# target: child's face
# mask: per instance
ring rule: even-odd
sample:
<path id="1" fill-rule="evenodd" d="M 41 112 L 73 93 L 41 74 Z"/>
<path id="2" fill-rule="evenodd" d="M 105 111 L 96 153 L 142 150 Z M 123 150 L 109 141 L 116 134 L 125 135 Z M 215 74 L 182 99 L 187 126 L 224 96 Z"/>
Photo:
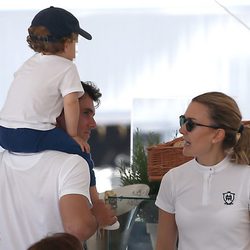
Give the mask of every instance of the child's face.
<path id="1" fill-rule="evenodd" d="M 75 40 L 69 42 L 67 41 L 65 44 L 64 57 L 72 61 L 76 56 L 76 45 L 77 41 Z"/>

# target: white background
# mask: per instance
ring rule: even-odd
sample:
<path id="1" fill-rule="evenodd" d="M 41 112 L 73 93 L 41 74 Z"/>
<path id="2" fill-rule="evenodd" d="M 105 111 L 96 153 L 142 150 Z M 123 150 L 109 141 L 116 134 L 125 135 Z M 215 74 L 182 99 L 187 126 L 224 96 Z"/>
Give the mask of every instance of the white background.
<path id="1" fill-rule="evenodd" d="M 238 102 L 243 114 L 244 119 L 250 119 L 249 99 L 250 65 L 250 31 L 244 24 L 249 25 L 249 1 L 232 1 L 226 0 L 217 2 L 213 1 L 187 1 L 152 1 L 93 1 L 10 1 L 0 1 L 0 28 L 1 32 L 0 61 L 0 108 L 3 103 L 14 72 L 33 52 L 28 47 L 26 43 L 27 30 L 33 17 L 38 11 L 51 5 L 66 8 L 78 18 L 82 27 L 92 34 L 94 40 L 90 41 L 83 39 L 79 41 L 76 63 L 82 80 L 91 80 L 99 86 L 103 94 L 102 103 L 97 112 L 97 122 L 102 125 L 115 124 L 130 124 L 132 118 L 133 128 L 138 127 L 147 130 L 158 130 L 162 131 L 167 127 L 178 128 L 178 117 L 185 109 L 186 105 L 191 98 L 202 92 L 214 90 L 222 91 L 234 97 Z M 235 17 L 231 15 L 219 4 L 225 6 Z"/>

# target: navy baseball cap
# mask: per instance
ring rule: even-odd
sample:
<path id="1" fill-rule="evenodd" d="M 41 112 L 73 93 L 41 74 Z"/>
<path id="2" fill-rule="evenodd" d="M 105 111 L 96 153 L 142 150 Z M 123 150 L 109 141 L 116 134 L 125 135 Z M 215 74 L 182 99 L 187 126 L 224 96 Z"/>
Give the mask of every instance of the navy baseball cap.
<path id="1" fill-rule="evenodd" d="M 61 8 L 51 6 L 51 7 L 41 10 L 33 19 L 31 23 L 31 27 L 43 26 L 47 28 L 50 33 L 50 35 L 48 38 L 49 41 L 56 41 L 64 37 L 67 37 L 74 33 L 78 34 L 87 39 L 91 41 L 92 37 L 89 33 L 84 30 L 80 28 L 79 22 L 75 16 L 66 10 Z"/>

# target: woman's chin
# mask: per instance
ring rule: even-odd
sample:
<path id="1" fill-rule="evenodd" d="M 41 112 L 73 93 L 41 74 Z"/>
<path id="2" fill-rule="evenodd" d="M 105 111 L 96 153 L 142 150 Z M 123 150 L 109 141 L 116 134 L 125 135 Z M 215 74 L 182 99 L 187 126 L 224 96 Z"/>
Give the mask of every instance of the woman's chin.
<path id="1" fill-rule="evenodd" d="M 193 157 L 193 153 L 188 149 L 185 147 L 183 149 L 183 155 L 189 157 Z"/>

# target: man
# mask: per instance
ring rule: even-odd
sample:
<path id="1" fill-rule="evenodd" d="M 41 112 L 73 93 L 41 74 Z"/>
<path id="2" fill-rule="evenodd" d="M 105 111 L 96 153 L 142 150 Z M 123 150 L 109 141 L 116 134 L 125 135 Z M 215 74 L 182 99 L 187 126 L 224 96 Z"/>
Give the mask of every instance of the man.
<path id="1" fill-rule="evenodd" d="M 99 107 L 100 103 L 100 99 L 102 95 L 97 87 L 91 82 L 87 81 L 88 82 L 81 82 L 84 90 L 84 95 L 79 99 L 80 111 L 80 115 L 78 127 L 78 136 L 87 144 L 91 134 L 91 130 L 96 128 L 96 122 L 94 118 L 95 114 L 95 109 Z M 115 213 L 111 211 L 109 206 L 102 207 L 101 203 L 103 203 L 103 201 L 99 199 L 99 195 L 96 188 L 96 185 L 91 185 L 90 188 L 90 192 L 91 200 L 94 206 L 93 209 L 98 208 L 97 203 L 104 210 L 97 215 L 98 219 L 99 227 L 104 227 L 108 225 L 112 225 L 117 219 L 113 214 Z M 57 126 L 65 130 L 66 130 L 64 111 L 62 113 L 57 119 Z M 90 160 L 92 163 L 93 168 L 93 162 L 89 153 Z M 94 182 L 95 184 L 95 179 Z"/>
<path id="2" fill-rule="evenodd" d="M 66 232 L 75 235 L 78 239 L 82 241 L 86 240 L 94 234 L 99 226 L 114 224 L 116 217 L 106 208 L 104 203 L 97 198 L 97 194 L 95 186 L 91 191 L 96 197 L 92 209 L 89 189 L 90 181 L 89 168 L 87 163 L 81 156 L 55 151 L 45 151 L 40 153 L 30 154 L 16 154 L 5 151 L 0 154 L 0 249 L 11 250 L 25 250 L 33 243 L 51 233 L 60 232 Z M 79 133 L 85 134 L 87 139 L 90 134 L 90 130 L 96 126 L 93 118 L 94 112 L 93 99 L 91 109 L 82 110 L 79 125 Z M 92 119 L 91 126 L 88 131 L 84 132 L 80 129 L 85 126 L 84 122 Z M 91 104 L 91 101 L 84 95 L 81 100 L 88 100 Z"/>

